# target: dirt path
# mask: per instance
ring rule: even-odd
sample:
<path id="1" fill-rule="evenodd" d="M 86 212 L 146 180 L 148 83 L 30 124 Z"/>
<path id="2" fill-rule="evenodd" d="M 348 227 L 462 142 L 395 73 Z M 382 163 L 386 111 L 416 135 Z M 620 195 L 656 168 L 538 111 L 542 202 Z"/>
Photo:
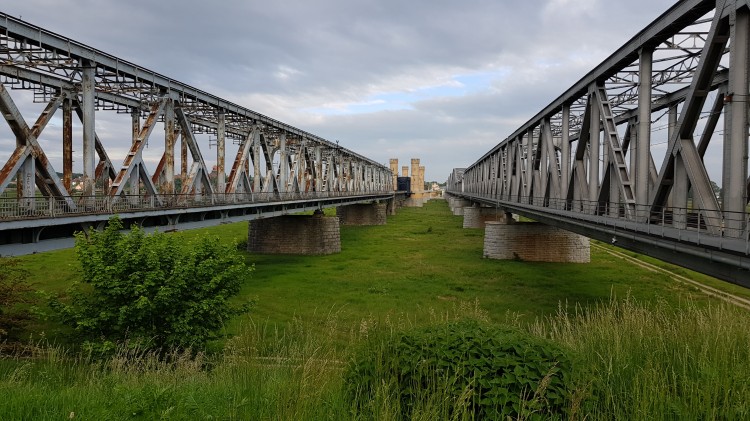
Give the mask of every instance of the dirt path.
<path id="1" fill-rule="evenodd" d="M 722 300 L 728 303 L 750 310 L 750 300 L 712 287 L 678 274 L 671 271 L 643 261 L 618 251 L 612 250 L 597 244 L 592 244 L 592 246 L 614 256 L 630 262 L 650 271 L 664 273 L 670 276 L 675 281 L 695 287 L 705 294 Z"/>

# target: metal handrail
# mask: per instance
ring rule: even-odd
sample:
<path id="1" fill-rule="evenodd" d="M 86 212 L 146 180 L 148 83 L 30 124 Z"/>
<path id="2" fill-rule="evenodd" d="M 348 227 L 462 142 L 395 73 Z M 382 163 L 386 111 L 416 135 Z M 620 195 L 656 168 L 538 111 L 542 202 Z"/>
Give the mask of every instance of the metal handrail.
<path id="1" fill-rule="evenodd" d="M 146 211 L 213 207 L 279 203 L 364 196 L 374 196 L 393 193 L 393 191 L 378 191 L 284 192 L 239 193 L 206 195 L 185 194 L 161 195 L 156 196 L 150 195 L 90 196 L 17 198 L 11 197 L 0 197 L 0 222 L 29 219 L 50 218 L 79 215 L 110 214 Z M 73 208 L 69 203 L 72 198 Z"/>

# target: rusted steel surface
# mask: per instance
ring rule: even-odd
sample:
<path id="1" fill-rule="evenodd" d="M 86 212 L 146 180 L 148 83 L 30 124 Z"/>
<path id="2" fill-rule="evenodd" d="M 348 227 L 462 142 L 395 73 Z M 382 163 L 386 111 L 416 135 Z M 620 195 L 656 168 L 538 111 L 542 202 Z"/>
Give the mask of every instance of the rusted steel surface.
<path id="1" fill-rule="evenodd" d="M 66 99 L 63 103 L 63 181 L 63 185 L 69 193 L 71 191 L 72 183 L 73 161 L 73 141 L 72 118 L 72 105 L 70 99 Z"/>
<path id="2" fill-rule="evenodd" d="M 0 194 L 15 180 L 18 184 L 20 197 L 40 214 L 53 215 L 90 210 L 98 207 L 100 194 L 111 196 L 113 204 L 128 193 L 140 194 L 157 207 L 175 199 L 175 149 L 177 136 L 181 137 L 181 177 L 184 185 L 182 191 L 213 203 L 222 202 L 224 193 L 251 194 L 266 192 L 279 195 L 307 193 L 301 200 L 313 200 L 319 193 L 338 195 L 348 190 L 339 183 L 323 182 L 322 168 L 334 174 L 336 163 L 343 159 L 388 172 L 387 167 L 320 137 L 204 92 L 4 14 L 0 12 L 0 46 L 0 71 L 0 111 L 16 138 L 17 148 L 0 163 Z M 115 167 L 95 129 L 97 115 L 108 110 L 131 116 L 131 145 L 120 166 Z M 38 139 L 59 108 L 62 108 L 62 180 L 58 175 Z M 11 97 L 10 89 L 32 90 L 34 101 L 45 103 L 45 108 L 30 127 Z M 142 154 L 156 125 L 165 125 L 163 159 L 152 176 Z M 196 137 L 200 135 L 217 135 L 216 178 L 211 178 L 212 169 L 207 167 Z M 226 172 L 226 140 L 241 143 L 228 178 Z M 73 110 L 82 124 L 81 151 L 74 150 Z M 83 168 L 82 191 L 72 192 L 74 162 Z M 49 212 L 41 212 L 44 203 L 35 199 L 40 194 L 49 200 Z M 388 183 L 377 186 L 382 192 L 392 191 L 392 186 Z M 140 199 L 129 197 L 127 203 L 140 203 Z M 363 180 L 352 180 L 363 186 L 368 184 Z M 152 146 L 161 147 L 161 142 L 152 142 Z M 86 205 L 79 210 L 77 203 Z"/>

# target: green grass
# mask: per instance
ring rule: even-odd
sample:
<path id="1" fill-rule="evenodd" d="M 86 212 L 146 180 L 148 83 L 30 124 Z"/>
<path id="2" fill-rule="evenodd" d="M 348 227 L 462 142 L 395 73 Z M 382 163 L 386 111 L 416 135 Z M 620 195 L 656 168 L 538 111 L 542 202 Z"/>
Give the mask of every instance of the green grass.
<path id="1" fill-rule="evenodd" d="M 283 325 L 295 319 L 320 320 L 332 314 L 344 325 L 357 324 L 364 316 L 376 323 L 389 318 L 407 318 L 418 324 L 437 313 L 448 311 L 459 302 L 476 302 L 495 321 L 503 321 L 509 313 L 528 321 L 554 313 L 560 303 L 587 306 L 617 296 L 629 295 L 645 302 L 664 300 L 675 306 L 684 301 L 709 302 L 709 298 L 692 288 L 675 282 L 664 274 L 657 274 L 626 264 L 620 259 L 592 247 L 592 264 L 564 264 L 490 260 L 482 258 L 483 231 L 479 229 L 462 229 L 462 217 L 451 215 L 444 201 L 430 201 L 422 208 L 403 208 L 383 226 L 341 228 L 342 253 L 336 255 L 312 256 L 247 255 L 248 263 L 255 264 L 256 270 L 244 284 L 240 300 L 255 299 L 258 304 L 249 317 L 258 322 Z M 22 257 L 34 288 L 54 293 L 61 293 L 77 278 L 79 266 L 73 249 L 68 249 Z M 210 228 L 174 233 L 188 241 L 200 236 L 215 235 L 232 244 L 247 238 L 247 223 L 235 223 Z M 33 325 L 35 335 L 44 329 L 47 337 L 65 343 L 69 332 L 50 321 L 41 321 Z M 713 286 L 744 294 L 748 293 L 723 282 L 709 279 Z M 230 334 L 242 319 L 238 319 L 228 326 Z M 706 277 L 685 271 L 688 276 Z"/>
<path id="2" fill-rule="evenodd" d="M 28 330 L 34 342 L 44 330 L 44 337 L 57 345 L 35 345 L 0 359 L 0 419 L 66 419 L 72 411 L 78 419 L 398 419 L 398 407 L 386 394 L 372 397 L 372 413 L 352 413 L 352 404 L 342 394 L 342 374 L 352 349 L 370 335 L 387 335 L 407 328 L 467 317 L 518 326 L 571 347 L 582 356 L 578 369 L 582 380 L 576 391 L 578 414 L 597 419 L 735 418 L 746 414 L 750 395 L 747 367 L 750 317 L 745 311 L 734 309 L 670 278 L 629 264 L 594 247 L 590 264 L 560 264 L 489 260 L 482 258 L 483 230 L 462 229 L 462 218 L 451 215 L 444 201 L 431 201 L 422 209 L 403 208 L 382 227 L 341 227 L 342 253 L 329 256 L 289 256 L 247 255 L 257 270 L 244 283 L 240 299 L 254 298 L 258 303 L 251 313 L 230 322 L 225 329 L 229 339 L 213 345 L 210 355 L 176 355 L 171 362 L 160 361 L 152 356 L 123 353 L 105 361 L 95 361 L 69 348 L 73 340 L 68 331 L 53 321 L 37 320 Z M 62 293 L 77 277 L 78 266 L 72 249 L 22 257 L 35 289 Z M 217 235 L 231 244 L 247 238 L 247 224 L 233 224 L 175 234 L 190 240 L 203 235 Z M 438 398 L 426 396 L 415 419 L 439 419 L 445 414 Z M 723 290 L 737 291 L 725 282 L 707 280 Z M 718 412 L 729 407 L 735 412 Z"/>

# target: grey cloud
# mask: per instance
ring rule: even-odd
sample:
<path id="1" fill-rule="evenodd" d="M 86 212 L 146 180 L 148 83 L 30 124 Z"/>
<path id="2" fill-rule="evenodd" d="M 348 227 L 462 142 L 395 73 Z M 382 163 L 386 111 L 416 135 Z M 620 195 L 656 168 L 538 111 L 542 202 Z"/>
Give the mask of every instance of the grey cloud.
<path id="1" fill-rule="evenodd" d="M 272 2 L 255 0 L 194 1 L 28 0 L 3 6 L 3 11 L 45 28 L 234 101 L 330 139 L 339 139 L 345 146 L 386 163 L 391 154 L 421 154 L 431 179 L 444 179 L 451 167 L 472 162 L 558 95 L 673 3 L 667 0 L 606 1 L 602 0 L 467 0 L 404 1 L 400 0 L 281 0 Z M 411 109 L 344 115 L 315 114 L 308 109 L 335 102 L 363 102 L 376 93 L 402 92 L 454 76 L 476 72 L 494 72 L 502 67 L 508 71 L 485 90 L 452 97 L 437 97 L 413 103 Z M 397 155 L 403 160 L 412 156 Z"/>

